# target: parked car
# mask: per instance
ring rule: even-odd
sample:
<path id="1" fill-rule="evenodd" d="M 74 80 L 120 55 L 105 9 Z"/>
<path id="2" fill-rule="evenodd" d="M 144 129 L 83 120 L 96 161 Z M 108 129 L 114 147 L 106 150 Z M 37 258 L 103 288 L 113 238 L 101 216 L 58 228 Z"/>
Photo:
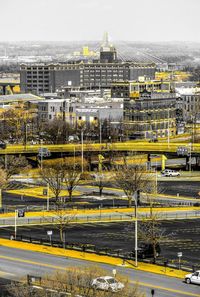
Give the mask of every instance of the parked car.
<path id="1" fill-rule="evenodd" d="M 196 272 L 185 275 L 185 282 L 189 284 L 191 283 L 195 284 L 199 284 L 200 286 L 200 270 L 196 271 Z"/>
<path id="2" fill-rule="evenodd" d="M 176 171 L 177 170 L 166 169 L 162 171 L 161 172 L 162 176 L 170 177 L 173 176 L 180 176 L 180 172 Z"/>
<path id="3" fill-rule="evenodd" d="M 78 142 L 79 141 L 79 137 L 76 135 L 71 135 L 68 137 L 68 141 L 71 142 Z"/>
<path id="4" fill-rule="evenodd" d="M 38 156 L 39 158 L 44 157 L 42 158 L 47 157 L 51 156 L 51 153 L 48 148 L 39 148 L 38 152 Z"/>
<path id="5" fill-rule="evenodd" d="M 104 277 L 100 277 L 93 279 L 91 284 L 93 288 L 101 290 L 108 291 L 116 292 L 122 290 L 124 288 L 124 284 L 118 281 L 113 277 L 109 276 L 102 276 Z"/>
<path id="6" fill-rule="evenodd" d="M 0 148 L 2 149 L 6 149 L 6 143 L 4 141 L 0 140 Z"/>
<path id="7" fill-rule="evenodd" d="M 138 258 L 144 259 L 146 258 L 150 258 L 154 257 L 153 245 L 152 244 L 142 243 L 138 248 Z M 156 244 L 156 256 L 159 256 L 161 252 L 161 249 L 159 244 Z M 132 251 L 131 256 L 133 256 L 134 258 L 135 252 L 136 251 Z"/>

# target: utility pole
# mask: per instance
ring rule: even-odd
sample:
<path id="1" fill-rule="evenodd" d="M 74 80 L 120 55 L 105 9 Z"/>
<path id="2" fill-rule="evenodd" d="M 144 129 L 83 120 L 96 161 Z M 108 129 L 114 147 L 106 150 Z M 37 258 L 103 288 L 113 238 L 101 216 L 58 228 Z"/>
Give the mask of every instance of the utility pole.
<path id="1" fill-rule="evenodd" d="M 42 145 L 43 141 L 44 140 L 40 139 L 40 148 L 41 154 L 40 159 L 41 157 L 40 163 L 40 167 L 42 171 L 43 168 L 43 163 L 42 165 L 43 161 L 43 154 Z"/>
<path id="2" fill-rule="evenodd" d="M 101 125 L 101 121 L 99 118 L 99 139 L 100 145 L 102 142 L 102 136 Z"/>
<path id="3" fill-rule="evenodd" d="M 137 268 L 138 264 L 138 224 L 137 209 L 137 192 L 135 192 L 133 196 L 133 197 L 135 200 L 135 265 Z"/>
<path id="4" fill-rule="evenodd" d="M 17 222 L 18 210 L 15 209 L 15 239 L 16 241 L 17 231 Z"/>
<path id="5" fill-rule="evenodd" d="M 170 134 L 169 121 L 169 107 L 168 109 L 168 134 L 167 132 L 168 139 L 167 137 L 168 144 L 168 148 L 169 150 L 170 138 Z"/>
<path id="6" fill-rule="evenodd" d="M 47 183 L 47 211 L 49 211 L 49 183 Z"/>
<path id="7" fill-rule="evenodd" d="M 84 155 L 83 146 L 83 129 L 81 132 L 81 153 L 82 167 L 82 174 L 83 172 L 83 168 L 84 166 L 83 165 L 84 161 L 83 163 L 84 159 Z"/>

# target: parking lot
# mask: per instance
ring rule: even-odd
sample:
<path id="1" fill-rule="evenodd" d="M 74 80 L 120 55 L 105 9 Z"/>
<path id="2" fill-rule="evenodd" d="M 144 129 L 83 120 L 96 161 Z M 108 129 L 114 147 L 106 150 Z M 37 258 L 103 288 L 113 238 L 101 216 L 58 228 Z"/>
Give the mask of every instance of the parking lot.
<path id="1" fill-rule="evenodd" d="M 99 248 L 108 248 L 112 250 L 120 250 L 123 252 L 131 252 L 134 248 L 134 224 L 130 224 L 123 222 L 125 223 L 111 223 L 95 224 L 73 225 L 69 225 L 66 230 L 66 242 L 75 243 L 91 244 Z M 162 251 L 160 256 L 164 259 L 170 259 L 176 263 L 178 261 L 177 252 L 183 252 L 182 263 L 187 266 L 191 266 L 194 265 L 200 268 L 200 259 L 199 255 L 200 251 L 199 239 L 200 229 L 200 219 L 195 220 L 191 220 L 163 221 L 161 226 L 164 231 L 164 235 L 161 245 Z M 30 227 L 22 227 L 18 228 L 18 235 L 30 236 L 38 239 L 40 238 L 49 239 L 46 231 L 53 230 L 52 240 L 59 240 L 59 231 L 53 226 L 32 226 Z M 14 228 L 0 228 L 0 237 L 4 237 L 9 238 L 10 234 L 13 234 Z"/>

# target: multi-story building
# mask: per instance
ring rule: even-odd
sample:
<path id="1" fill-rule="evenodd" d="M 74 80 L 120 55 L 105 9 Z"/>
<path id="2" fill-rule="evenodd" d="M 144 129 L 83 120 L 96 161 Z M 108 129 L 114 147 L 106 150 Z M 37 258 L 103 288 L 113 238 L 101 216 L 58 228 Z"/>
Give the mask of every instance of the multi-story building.
<path id="1" fill-rule="evenodd" d="M 170 92 L 170 82 L 166 81 L 167 82 L 155 80 L 151 80 L 147 79 L 143 76 L 140 76 L 138 80 L 134 81 L 127 81 L 123 82 L 119 81 L 117 82 L 113 82 L 111 88 L 111 96 L 114 98 L 138 98 L 141 92 L 145 91 L 152 92 L 162 92 L 162 93 L 166 92 L 166 93 Z"/>
<path id="2" fill-rule="evenodd" d="M 117 53 L 116 48 L 108 43 L 107 37 L 106 37 L 100 49 L 100 59 L 92 60 L 69 61 L 68 63 L 48 64 L 22 64 L 20 68 L 20 83 L 22 92 L 32 92 L 38 94 L 48 92 L 54 92 L 67 86 L 85 88 L 110 88 L 112 81 L 119 81 L 136 80 L 140 76 L 146 76 L 150 79 L 155 79 L 155 69 L 156 67 L 154 63 L 137 63 L 128 61 L 124 61 L 117 59 Z"/>
<path id="3" fill-rule="evenodd" d="M 27 93 L 28 92 L 32 92 L 38 94 L 48 92 L 54 92 L 67 86 L 70 86 L 86 88 L 106 88 L 110 87 L 113 81 L 119 81 L 136 80 L 140 76 L 144 75 L 153 80 L 155 76 L 155 64 L 140 64 L 131 62 L 109 63 L 79 63 L 57 64 L 44 65 L 46 64 L 34 64 L 30 65 L 22 64 L 20 70 L 20 80 L 21 92 Z"/>
<path id="4" fill-rule="evenodd" d="M 199 122 L 200 120 L 200 88 L 198 87 L 179 87 L 181 88 L 176 88 L 176 90 L 177 96 L 179 100 L 177 100 L 177 108 L 181 110 L 182 110 L 183 121 L 187 122 L 190 121 L 195 122 Z"/>
<path id="5" fill-rule="evenodd" d="M 147 138 L 153 139 L 153 138 L 170 136 L 176 134 L 176 94 L 171 91 L 170 84 L 169 82 L 155 81 L 148 81 L 143 80 L 139 81 L 131 82 L 120 83 L 122 82 L 113 83 L 112 88 L 112 97 L 124 97 L 124 132 L 126 132 L 128 137 L 132 138 L 136 137 Z"/>
<path id="6" fill-rule="evenodd" d="M 70 100 L 62 99 L 49 99 L 51 100 L 46 100 L 38 101 L 38 120 L 40 121 L 44 121 L 53 120 L 56 118 L 58 118 L 63 119 L 63 120 L 68 122 L 73 125 L 74 124 L 76 119 L 75 114 L 74 114 L 72 109 Z"/>

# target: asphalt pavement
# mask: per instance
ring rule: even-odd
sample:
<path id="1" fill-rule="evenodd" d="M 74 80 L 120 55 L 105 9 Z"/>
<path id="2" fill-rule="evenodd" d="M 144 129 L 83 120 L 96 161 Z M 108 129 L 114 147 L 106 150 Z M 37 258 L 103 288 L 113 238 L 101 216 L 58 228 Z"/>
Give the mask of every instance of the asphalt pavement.
<path id="1" fill-rule="evenodd" d="M 27 274 L 38 276 L 51 273 L 56 270 L 64 270 L 69 267 L 73 267 L 96 266 L 98 265 L 107 270 L 107 274 L 112 276 L 112 269 L 117 269 L 117 274 L 119 273 L 129 277 L 131 284 L 139 282 L 139 286 L 142 291 L 146 292 L 147 297 L 151 297 L 151 289 L 155 289 L 155 297 L 200 297 L 200 286 L 194 285 L 189 285 L 185 283 L 181 279 L 169 277 L 162 275 L 154 274 L 147 272 L 131 269 L 121 266 L 114 266 L 110 265 L 93 263 L 88 261 L 56 256 L 17 249 L 4 247 L 0 246 L 0 265 L 1 275 L 5 274 L 5 277 L 10 279 L 17 280 L 25 278 Z"/>
<path id="2" fill-rule="evenodd" d="M 183 266 L 192 268 L 194 266 L 200 269 L 200 256 L 199 258 L 200 250 L 199 238 L 200 230 L 200 219 L 196 219 L 194 220 L 178 220 L 162 221 L 160 227 L 163 233 L 163 237 L 161 243 L 161 255 L 160 259 L 162 262 L 167 259 L 178 266 L 178 260 L 177 253 L 182 251 L 183 255 L 181 262 Z M 70 225 L 67 226 L 65 233 L 66 242 L 73 244 L 89 244 L 94 245 L 99 249 L 109 249 L 113 251 L 122 251 L 122 253 L 131 252 L 134 248 L 134 223 L 122 222 L 120 223 L 98 223 Z M 53 225 L 42 226 L 18 227 L 17 234 L 34 239 L 44 239 L 47 243 L 49 240 L 47 233 L 48 230 L 53 230 L 52 241 L 59 241 L 59 230 Z M 14 233 L 14 227 L 0 228 L 0 237 L 5 238 L 10 238 L 10 235 Z"/>
<path id="3" fill-rule="evenodd" d="M 80 208 L 95 208 L 100 206 L 102 207 L 123 206 L 127 206 L 127 200 L 121 199 L 124 195 L 122 191 L 111 189 L 103 188 L 103 197 L 98 197 L 98 188 L 95 188 L 83 186 L 78 186 L 76 189 L 82 191 L 83 195 L 79 197 L 73 197 L 73 202 L 66 204 L 70 207 L 73 206 L 77 206 Z M 172 195 L 176 196 L 178 194 L 183 197 L 194 198 L 194 202 L 200 203 L 200 194 L 199 196 L 200 188 L 200 181 L 179 181 L 177 178 L 173 180 L 163 180 L 158 182 L 158 186 L 159 192 L 165 195 Z M 3 192 L 3 205 L 5 209 L 12 209 L 16 207 L 21 208 L 37 209 L 38 208 L 46 208 L 46 202 L 44 199 L 27 196 L 22 196 Z M 174 199 L 169 198 L 168 202 L 186 202 L 188 200 Z M 50 198 L 50 203 L 52 203 L 56 200 Z M 167 201 L 165 196 L 163 200 Z"/>

